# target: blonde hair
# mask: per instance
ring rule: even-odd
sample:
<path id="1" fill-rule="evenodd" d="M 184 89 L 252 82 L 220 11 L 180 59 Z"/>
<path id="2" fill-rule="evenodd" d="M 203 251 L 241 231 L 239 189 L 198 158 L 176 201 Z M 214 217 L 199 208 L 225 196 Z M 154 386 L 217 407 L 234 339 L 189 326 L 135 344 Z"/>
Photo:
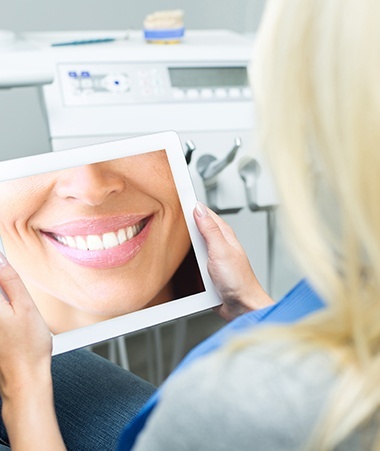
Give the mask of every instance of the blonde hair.
<path id="1" fill-rule="evenodd" d="M 358 427 L 375 416 L 380 404 L 380 102 L 380 0 L 269 0 L 258 34 L 253 63 L 252 80 L 258 112 L 261 143 L 271 163 L 292 246 L 306 275 L 329 305 L 325 311 L 287 329 L 287 335 L 296 339 L 308 337 L 308 345 L 315 348 L 320 347 L 334 355 L 337 363 L 338 387 L 328 407 L 323 425 L 319 429 L 318 449 L 332 449 Z M 269 332 L 275 337 L 275 328 Z"/>

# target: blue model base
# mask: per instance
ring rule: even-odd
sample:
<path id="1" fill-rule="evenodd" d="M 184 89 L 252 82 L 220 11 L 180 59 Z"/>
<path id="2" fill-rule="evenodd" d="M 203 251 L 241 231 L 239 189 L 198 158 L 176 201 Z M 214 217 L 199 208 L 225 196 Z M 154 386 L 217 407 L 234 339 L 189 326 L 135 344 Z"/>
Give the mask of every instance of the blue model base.
<path id="1" fill-rule="evenodd" d="M 144 36 L 146 40 L 177 40 L 183 37 L 184 36 L 185 28 L 181 27 L 182 28 L 172 29 L 149 30 L 144 30 Z"/>

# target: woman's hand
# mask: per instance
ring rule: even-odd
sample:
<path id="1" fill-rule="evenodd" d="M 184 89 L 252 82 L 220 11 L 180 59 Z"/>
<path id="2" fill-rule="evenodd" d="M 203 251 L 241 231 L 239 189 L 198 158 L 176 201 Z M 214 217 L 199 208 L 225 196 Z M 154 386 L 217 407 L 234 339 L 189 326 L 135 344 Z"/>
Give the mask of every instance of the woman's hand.
<path id="1" fill-rule="evenodd" d="M 220 316 L 229 321 L 250 310 L 256 310 L 273 304 L 274 302 L 261 287 L 251 267 L 247 257 L 234 232 L 220 217 L 199 202 L 194 210 L 194 218 L 200 232 L 205 240 L 208 251 L 208 271 L 218 293 L 224 303 L 215 309 Z"/>
<path id="2" fill-rule="evenodd" d="M 32 450 L 61 450 L 65 449 L 59 430 L 54 410 L 52 380 L 50 367 L 52 344 L 51 335 L 47 326 L 21 280 L 2 254 L 0 254 L 0 332 L 0 389 L 2 400 L 2 415 L 6 427 L 13 451 Z"/>
<path id="3" fill-rule="evenodd" d="M 52 342 L 50 333 L 38 310 L 18 275 L 4 257 L 0 254 L 0 286 L 3 293 L 0 293 L 0 388 L 2 396 L 6 399 L 9 394 L 10 397 L 18 384 L 26 382 L 35 371 L 40 372 L 41 368 L 50 369 Z"/>

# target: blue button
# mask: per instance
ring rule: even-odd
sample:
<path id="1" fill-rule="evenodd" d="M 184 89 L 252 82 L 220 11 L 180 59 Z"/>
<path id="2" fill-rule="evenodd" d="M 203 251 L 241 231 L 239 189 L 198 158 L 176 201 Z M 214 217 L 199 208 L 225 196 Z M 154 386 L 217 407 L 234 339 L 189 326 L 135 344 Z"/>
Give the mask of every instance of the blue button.
<path id="1" fill-rule="evenodd" d="M 81 77 L 85 78 L 89 78 L 90 77 L 90 73 L 87 71 L 82 71 L 81 73 Z"/>
<path id="2" fill-rule="evenodd" d="M 77 73 L 74 71 L 69 71 L 68 73 L 69 77 L 77 78 L 75 77 L 77 77 Z"/>

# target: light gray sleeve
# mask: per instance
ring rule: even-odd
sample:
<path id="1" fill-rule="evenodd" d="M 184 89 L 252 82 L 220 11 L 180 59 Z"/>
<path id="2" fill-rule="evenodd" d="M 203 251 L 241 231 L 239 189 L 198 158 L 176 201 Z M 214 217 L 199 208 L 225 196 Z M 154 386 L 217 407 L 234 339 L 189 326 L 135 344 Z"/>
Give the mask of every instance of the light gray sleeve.
<path id="1" fill-rule="evenodd" d="M 263 346 L 249 347 L 235 355 L 218 353 L 212 356 L 201 359 L 170 381 L 164 391 L 163 396 L 139 438 L 133 451 L 187 451 L 202 450 L 229 451 L 233 450 L 278 451 L 293 451 L 303 449 L 331 390 L 333 379 L 330 365 L 323 354 L 316 354 L 297 358 L 284 351 L 282 346 Z"/>

